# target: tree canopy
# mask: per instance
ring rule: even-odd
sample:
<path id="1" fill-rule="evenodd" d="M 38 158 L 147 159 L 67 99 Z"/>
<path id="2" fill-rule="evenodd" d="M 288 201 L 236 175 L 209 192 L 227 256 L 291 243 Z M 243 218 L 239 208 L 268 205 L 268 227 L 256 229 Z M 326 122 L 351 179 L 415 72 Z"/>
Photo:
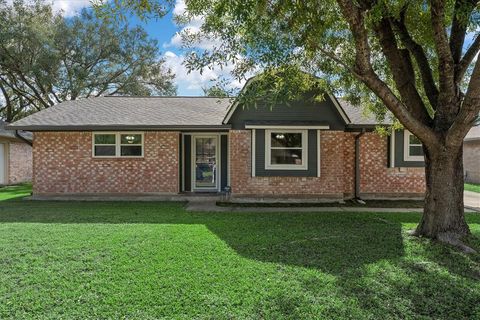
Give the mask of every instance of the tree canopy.
<path id="1" fill-rule="evenodd" d="M 480 48 L 480 10 L 477 0 L 325 0 L 319 1 L 273 0 L 186 0 L 186 14 L 176 19 L 187 23 L 193 19 L 202 21 L 198 33 L 186 28 L 183 37 L 186 48 L 191 50 L 185 64 L 193 70 L 234 63 L 232 74 L 239 78 L 254 70 L 264 70 L 257 93 L 282 99 L 294 97 L 312 85 L 348 99 L 371 110 L 381 119 L 389 112 L 407 129 L 420 139 L 424 149 L 426 189 L 424 214 L 415 234 L 429 237 L 462 246 L 459 239 L 470 232 L 464 218 L 462 150 L 464 137 L 474 123 L 480 110 L 480 62 L 477 58 Z M 146 0 L 134 6 L 130 0 L 116 0 L 113 7 L 134 11 L 143 16 L 152 14 L 163 15 L 172 1 Z M 301 73 L 293 70 L 305 71 L 317 76 L 321 81 L 311 81 Z M 200 49 L 195 45 L 204 40 L 210 41 L 212 49 Z"/>
<path id="2" fill-rule="evenodd" d="M 190 70 L 208 68 L 216 65 L 235 64 L 232 74 L 239 79 L 249 72 L 260 69 L 265 72 L 264 80 L 278 83 L 269 90 L 285 90 L 282 86 L 287 87 L 289 95 L 294 96 L 309 85 L 293 86 L 282 82 L 290 81 L 298 83 L 291 71 L 287 80 L 275 76 L 277 68 L 287 66 L 309 72 L 320 77 L 319 83 L 324 89 L 370 109 L 382 120 L 389 109 L 399 121 L 422 139 L 433 138 L 427 129 L 433 119 L 445 90 L 462 91 L 462 101 L 471 101 L 467 94 L 470 78 L 480 45 L 478 34 L 480 27 L 480 14 L 477 2 L 472 0 L 446 1 L 418 1 L 414 0 L 386 1 L 367 0 L 357 1 L 328 0 L 324 1 L 277 1 L 255 0 L 236 1 L 220 0 L 187 0 L 185 14 L 176 20 L 185 23 L 200 16 L 203 22 L 198 33 L 193 33 L 188 29 L 182 33 L 185 47 L 189 52 L 186 63 Z M 164 15 L 172 5 L 172 1 L 153 0 L 140 2 L 118 0 L 115 9 L 131 9 L 143 17 Z M 203 40 L 215 40 L 211 50 L 197 49 L 195 45 Z M 467 116 L 464 122 L 472 123 L 472 116 Z M 457 113 L 459 105 L 451 113 Z M 459 137 L 466 131 L 460 130 Z"/>
<path id="3" fill-rule="evenodd" d="M 0 0 L 0 79 L 0 107 L 1 116 L 10 122 L 27 114 L 52 106 L 63 101 L 105 95 L 174 95 L 176 91 L 173 74 L 165 65 L 160 56 L 157 42 L 149 38 L 146 32 L 141 28 L 98 18 L 94 12 L 84 10 L 77 16 L 67 19 L 53 12 L 50 4 L 39 0 L 27 2 L 18 0 L 8 3 L 4 0 Z"/>

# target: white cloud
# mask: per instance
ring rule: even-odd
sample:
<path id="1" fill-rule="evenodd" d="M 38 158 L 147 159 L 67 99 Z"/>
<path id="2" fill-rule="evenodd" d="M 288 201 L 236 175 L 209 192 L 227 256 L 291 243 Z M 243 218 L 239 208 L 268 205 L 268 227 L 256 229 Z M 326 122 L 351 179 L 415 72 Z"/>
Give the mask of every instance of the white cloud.
<path id="1" fill-rule="evenodd" d="M 61 11 L 62 12 L 64 16 L 68 17 L 76 15 L 84 8 L 92 6 L 90 0 L 53 0 L 52 3 L 53 9 L 56 13 L 57 12 Z"/>
<path id="2" fill-rule="evenodd" d="M 246 81 L 234 79 L 230 73 L 236 66 L 231 62 L 222 68 L 218 67 L 213 67 L 213 69 L 205 68 L 201 74 L 200 71 L 188 71 L 184 64 L 185 60 L 185 56 L 182 52 L 177 54 L 171 51 L 167 51 L 164 55 L 167 64 L 176 75 L 176 80 L 179 90 L 179 95 L 203 95 L 202 88 L 211 86 L 216 81 L 220 79 L 224 79 L 228 81 L 226 85 L 228 89 L 238 90 L 242 88 Z M 189 20 L 187 24 L 179 26 L 181 29 L 171 38 L 169 42 L 163 44 L 163 48 L 175 48 L 175 51 L 184 52 L 187 50 L 183 45 L 182 34 L 195 34 L 199 32 L 201 27 L 204 22 L 204 18 L 200 16 L 196 16 Z M 204 39 L 203 36 L 201 40 L 193 45 L 194 49 L 205 50 L 211 50 L 222 44 L 219 39 Z M 187 7 L 184 0 L 176 0 L 173 14 L 177 16 L 183 16 L 186 12 Z"/>
<path id="3" fill-rule="evenodd" d="M 202 95 L 203 93 L 202 88 L 211 86 L 217 80 L 226 78 L 231 80 L 227 85 L 227 89 L 232 89 L 234 90 L 241 89 L 245 83 L 245 80 L 238 80 L 232 79 L 230 73 L 234 67 L 233 63 L 221 68 L 205 69 L 202 73 L 199 71 L 194 71 L 188 72 L 188 71 L 184 64 L 185 60 L 185 56 L 181 54 L 179 55 L 167 50 L 164 55 L 165 63 L 176 75 L 176 82 L 179 88 L 179 95 Z"/>
<path id="4" fill-rule="evenodd" d="M 46 3 L 51 3 L 54 12 L 61 12 L 65 17 L 69 17 L 77 15 L 82 9 L 91 6 L 91 0 L 47 0 Z M 7 0 L 7 4 L 13 3 L 13 0 Z M 28 0 L 26 1 L 28 4 Z"/>
<path id="5" fill-rule="evenodd" d="M 184 43 L 183 42 L 182 35 L 187 35 L 192 36 L 200 34 L 200 29 L 204 22 L 204 17 L 200 16 L 195 16 L 188 19 L 188 23 L 186 25 L 178 26 L 182 29 L 176 33 L 169 42 L 163 44 L 164 49 L 165 48 L 173 47 L 178 48 L 182 48 Z M 196 48 L 206 50 L 212 50 L 216 45 L 220 45 L 220 41 L 216 39 L 205 39 L 203 36 L 198 42 L 193 45 Z M 177 0 L 173 12 L 174 16 L 178 16 L 183 17 L 186 13 L 186 5 L 184 0 Z"/>

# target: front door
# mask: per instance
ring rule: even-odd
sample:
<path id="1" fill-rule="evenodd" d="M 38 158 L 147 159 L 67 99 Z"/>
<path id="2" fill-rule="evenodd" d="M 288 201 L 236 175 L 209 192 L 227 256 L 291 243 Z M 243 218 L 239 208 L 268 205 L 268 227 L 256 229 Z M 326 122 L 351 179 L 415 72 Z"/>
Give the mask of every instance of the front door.
<path id="1" fill-rule="evenodd" d="M 219 182 L 218 175 L 219 172 L 218 167 L 218 136 L 205 136 L 193 136 L 192 151 L 193 159 L 192 186 L 195 191 L 217 191 Z"/>

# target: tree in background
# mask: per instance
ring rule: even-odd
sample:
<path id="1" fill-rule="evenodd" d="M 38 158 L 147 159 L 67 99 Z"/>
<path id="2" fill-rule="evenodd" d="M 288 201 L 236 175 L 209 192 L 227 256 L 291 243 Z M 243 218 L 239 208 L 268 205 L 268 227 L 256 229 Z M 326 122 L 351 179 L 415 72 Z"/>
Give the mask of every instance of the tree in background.
<path id="1" fill-rule="evenodd" d="M 97 18 L 93 12 L 84 11 L 78 16 L 67 19 L 58 14 L 53 14 L 51 5 L 43 1 L 26 2 L 17 0 L 10 4 L 4 0 L 0 0 L 0 87 L 0 98 L 1 116 L 8 122 L 64 101 L 106 95 L 175 95 L 174 76 L 160 58 L 157 42 L 148 38 L 147 34 L 141 27 L 134 27 Z"/>
<path id="2" fill-rule="evenodd" d="M 231 90 L 227 88 L 227 80 L 225 79 L 218 79 L 213 81 L 213 82 L 210 86 L 202 88 L 203 92 L 204 92 L 204 96 L 213 97 L 232 97 L 236 95 L 234 90 Z"/>
<path id="3" fill-rule="evenodd" d="M 302 76 L 297 77 L 286 67 L 282 73 L 288 74 L 288 78 L 278 76 L 277 67 L 295 65 L 322 78 L 315 85 L 348 98 L 351 102 L 365 106 L 382 118 L 389 112 L 406 128 L 423 141 L 426 169 L 426 192 L 424 212 L 415 234 L 453 244 L 470 251 L 460 240 L 471 232 L 464 218 L 462 149 L 464 137 L 473 124 L 480 110 L 480 64 L 476 58 L 480 48 L 478 1 L 472 0 L 401 0 L 397 1 L 367 0 L 280 1 L 276 0 L 187 0 L 184 20 L 201 17 L 204 22 L 198 33 L 183 35 L 186 41 L 194 45 L 186 65 L 193 69 L 202 69 L 216 64 L 237 63 L 233 75 L 240 77 L 250 70 L 260 67 L 266 71 L 263 78 L 268 85 L 259 86 L 265 95 L 283 97 L 298 97 L 299 89 L 307 87 Z M 148 0 L 142 1 L 118 0 L 115 7 L 134 11 L 141 16 L 160 15 L 171 5 L 171 1 Z M 195 50 L 194 44 L 203 39 L 215 39 L 217 44 L 210 50 Z"/>
<path id="4" fill-rule="evenodd" d="M 222 87 L 215 85 L 212 86 L 203 88 L 202 89 L 204 93 L 204 96 L 213 97 L 228 97 L 230 96 L 228 92 Z"/>

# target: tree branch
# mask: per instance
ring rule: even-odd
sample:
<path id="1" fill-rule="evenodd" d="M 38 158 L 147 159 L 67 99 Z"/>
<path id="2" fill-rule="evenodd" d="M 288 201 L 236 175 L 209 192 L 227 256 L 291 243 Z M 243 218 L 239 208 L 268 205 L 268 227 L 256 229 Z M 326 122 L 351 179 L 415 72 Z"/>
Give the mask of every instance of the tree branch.
<path id="1" fill-rule="evenodd" d="M 354 3 L 348 0 L 337 0 L 342 12 L 342 14 L 348 23 L 354 39 L 356 51 L 356 55 L 355 60 L 356 62 L 354 75 L 360 80 L 376 94 L 393 114 L 399 119 L 404 126 L 419 138 L 423 142 L 435 143 L 437 140 L 435 133 L 425 124 L 421 121 L 417 119 L 409 112 L 405 106 L 396 96 L 388 86 L 380 79 L 373 69 L 370 60 L 370 48 L 368 42 L 368 34 L 364 24 L 364 16 L 365 12 L 360 10 Z"/>
<path id="2" fill-rule="evenodd" d="M 402 10 L 400 20 L 396 19 L 391 19 L 396 31 L 399 35 L 400 39 L 405 46 L 411 53 L 414 57 L 420 72 L 424 89 L 431 106 L 434 110 L 437 108 L 438 90 L 436 86 L 432 71 L 427 57 L 425 52 L 422 46 L 415 42 L 408 31 L 404 21 L 405 17 L 405 11 Z"/>
<path id="3" fill-rule="evenodd" d="M 425 124 L 430 125 L 432 120 L 429 115 L 422 100 L 422 99 L 415 86 L 415 74 L 408 50 L 400 50 L 397 46 L 396 39 L 389 19 L 384 18 L 374 25 L 374 29 L 376 33 L 390 69 L 397 88 L 407 108 L 414 116 Z"/>
<path id="4" fill-rule="evenodd" d="M 439 101 L 439 105 L 445 106 L 450 105 L 453 101 L 446 101 L 448 98 L 456 96 L 456 86 L 454 80 L 454 61 L 451 53 L 446 30 L 444 25 L 445 13 L 445 2 L 442 0 L 431 0 L 430 8 L 434 39 L 436 51 L 439 59 L 439 76 L 440 92 L 439 99 L 444 101 Z"/>
<path id="5" fill-rule="evenodd" d="M 467 133 L 480 112 L 480 58 L 475 65 L 463 103 L 459 112 L 447 135 L 447 144 L 454 145 L 461 143 Z"/>
<path id="6" fill-rule="evenodd" d="M 456 0 L 453 14 L 451 31 L 450 36 L 450 49 L 452 54 L 453 62 L 456 64 L 458 64 L 461 58 L 463 48 L 469 19 L 471 14 L 475 7 L 477 0 Z"/>
<path id="7" fill-rule="evenodd" d="M 2 83 L 4 82 L 3 79 L 0 78 L 0 91 L 1 91 L 6 103 L 5 110 L 6 108 L 6 120 L 7 122 L 11 122 L 12 118 L 12 103 L 9 95 L 5 87 Z"/>
<path id="8" fill-rule="evenodd" d="M 455 79 L 456 83 L 460 84 L 469 66 L 472 62 L 473 60 L 480 50 L 480 34 L 477 34 L 476 38 L 475 39 L 470 46 L 459 63 L 457 64 L 455 72 Z"/>

